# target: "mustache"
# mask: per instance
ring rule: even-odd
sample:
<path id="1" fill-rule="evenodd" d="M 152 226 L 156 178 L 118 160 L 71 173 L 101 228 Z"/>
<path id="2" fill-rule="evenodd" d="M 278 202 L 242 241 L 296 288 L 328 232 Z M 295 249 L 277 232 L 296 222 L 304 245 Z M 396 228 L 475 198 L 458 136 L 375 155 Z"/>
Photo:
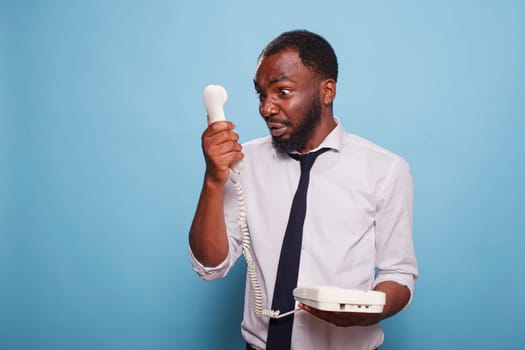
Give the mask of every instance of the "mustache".
<path id="1" fill-rule="evenodd" d="M 290 126 L 293 124 L 288 120 L 286 120 L 280 119 L 276 117 L 271 117 L 266 120 L 267 123 L 281 124 L 286 126 Z"/>

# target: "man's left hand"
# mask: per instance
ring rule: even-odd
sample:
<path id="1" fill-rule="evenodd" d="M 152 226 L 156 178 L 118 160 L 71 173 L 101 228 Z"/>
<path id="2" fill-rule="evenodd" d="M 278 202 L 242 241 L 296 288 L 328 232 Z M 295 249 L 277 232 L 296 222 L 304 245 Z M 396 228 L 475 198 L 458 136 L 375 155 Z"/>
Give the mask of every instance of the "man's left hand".
<path id="1" fill-rule="evenodd" d="M 299 305 L 300 308 L 325 321 L 340 327 L 363 326 L 367 326 L 375 324 L 379 322 L 383 319 L 387 318 L 395 314 L 404 308 L 407 304 L 410 298 L 410 292 L 407 287 L 392 281 L 385 281 L 378 284 L 373 290 L 384 292 L 386 295 L 386 303 L 382 313 L 359 313 L 351 312 L 323 311 L 301 303 Z"/>
<path id="2" fill-rule="evenodd" d="M 333 324 L 339 327 L 362 326 L 367 326 L 372 325 L 379 322 L 382 318 L 380 313 L 366 313 L 348 312 L 326 311 L 322 310 L 300 303 L 299 308 L 304 310 L 321 319 L 325 321 Z"/>

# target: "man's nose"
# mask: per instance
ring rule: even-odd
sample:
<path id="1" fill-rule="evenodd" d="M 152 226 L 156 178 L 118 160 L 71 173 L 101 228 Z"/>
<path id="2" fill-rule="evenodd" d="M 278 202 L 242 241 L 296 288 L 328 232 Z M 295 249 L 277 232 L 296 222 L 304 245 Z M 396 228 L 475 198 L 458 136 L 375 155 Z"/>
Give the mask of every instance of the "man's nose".
<path id="1" fill-rule="evenodd" d="M 262 117 L 267 118 L 279 113 L 279 110 L 277 106 L 268 98 L 266 98 L 266 99 L 260 102 L 259 110 Z"/>

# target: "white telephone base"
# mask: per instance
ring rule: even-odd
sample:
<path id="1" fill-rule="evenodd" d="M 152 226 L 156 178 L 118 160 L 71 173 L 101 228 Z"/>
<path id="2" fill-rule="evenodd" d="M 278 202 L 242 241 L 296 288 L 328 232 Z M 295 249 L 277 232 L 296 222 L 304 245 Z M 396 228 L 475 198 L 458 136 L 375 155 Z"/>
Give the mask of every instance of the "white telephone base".
<path id="1" fill-rule="evenodd" d="M 386 301 L 386 297 L 385 293 L 377 291 L 365 291 L 339 288 L 337 287 L 319 286 L 321 287 L 299 287 L 294 289 L 293 294 L 297 301 L 315 308 L 326 311 L 347 312 L 372 313 L 382 313 Z"/>

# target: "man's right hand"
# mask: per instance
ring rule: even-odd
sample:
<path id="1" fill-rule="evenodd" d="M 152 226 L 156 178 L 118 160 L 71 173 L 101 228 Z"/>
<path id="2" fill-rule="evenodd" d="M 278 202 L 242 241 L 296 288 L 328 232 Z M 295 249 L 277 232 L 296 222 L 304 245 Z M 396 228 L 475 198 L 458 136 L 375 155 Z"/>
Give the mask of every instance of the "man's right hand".
<path id="1" fill-rule="evenodd" d="M 229 177 L 229 169 L 231 164 L 243 158 L 242 147 L 238 142 L 239 136 L 233 130 L 236 126 L 230 121 L 218 121 L 208 125 L 208 128 L 202 133 L 202 147 L 206 163 L 206 179 L 217 185 L 224 185 Z"/>

